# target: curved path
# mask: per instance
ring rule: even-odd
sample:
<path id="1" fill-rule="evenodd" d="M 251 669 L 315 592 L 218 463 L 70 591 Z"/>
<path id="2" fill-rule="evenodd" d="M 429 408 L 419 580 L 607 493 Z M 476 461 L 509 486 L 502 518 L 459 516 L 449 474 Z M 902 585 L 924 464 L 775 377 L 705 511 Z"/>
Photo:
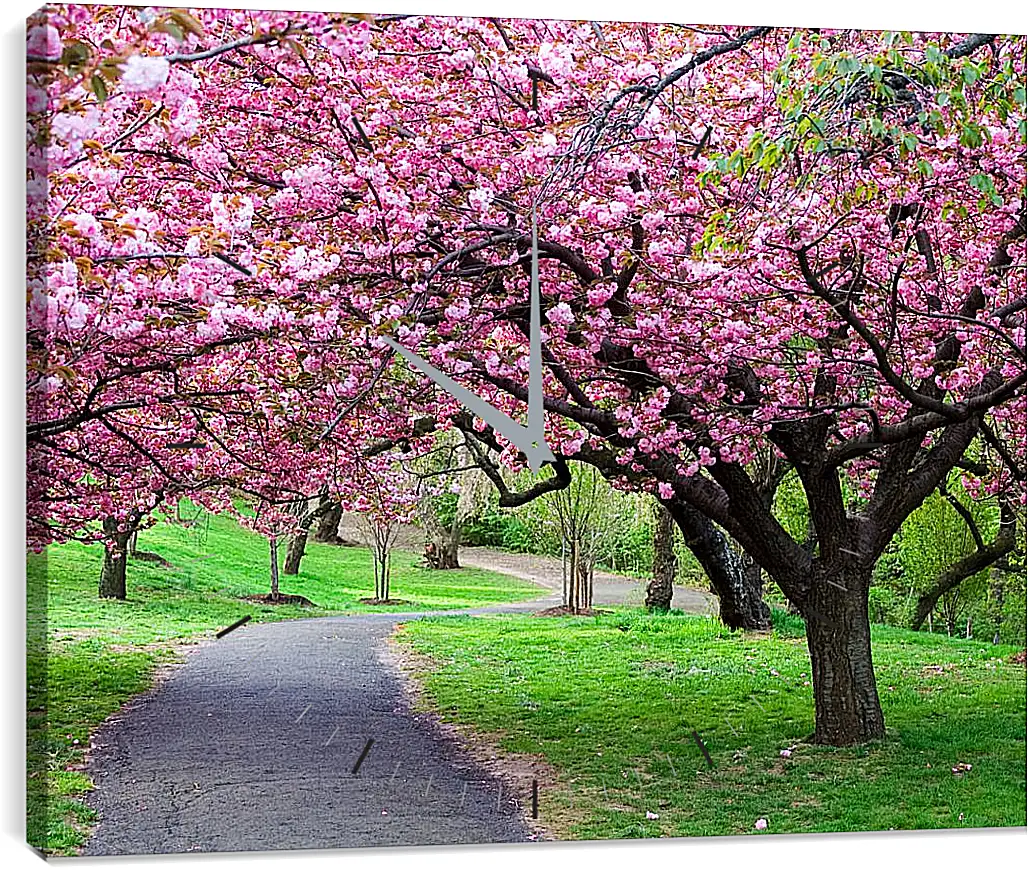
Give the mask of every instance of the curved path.
<path id="1" fill-rule="evenodd" d="M 95 855 L 507 842 L 532 839 L 514 795 L 505 794 L 501 783 L 476 766 L 462 748 L 409 708 L 398 673 L 385 657 L 385 642 L 397 623 L 429 614 L 375 614 L 251 624 L 222 638 L 190 648 L 183 666 L 99 729 L 88 767 L 97 787 L 89 796 L 101 819 L 83 854 Z M 560 573 L 544 560 L 470 548 L 462 552 L 464 564 L 485 567 L 534 580 L 551 592 L 543 599 L 461 613 L 530 612 L 559 601 Z M 641 595 L 640 584 L 605 576 L 596 581 L 597 604 L 625 601 Z M 688 597 L 675 603 L 702 612 L 710 607 L 702 593 L 686 590 Z M 374 741 L 355 774 L 354 769 L 370 738 Z"/>
<path id="2" fill-rule="evenodd" d="M 459 557 L 462 566 L 487 569 L 534 582 L 551 590 L 545 602 L 533 601 L 524 609 L 535 610 L 561 603 L 562 568 L 560 559 L 550 556 L 514 553 L 482 547 L 461 547 Z M 642 606 L 645 598 L 645 583 L 625 576 L 598 571 L 594 575 L 594 604 L 598 606 L 620 604 Z M 672 607 L 691 613 L 717 613 L 716 600 L 713 596 L 693 588 L 675 585 L 672 603 Z"/>

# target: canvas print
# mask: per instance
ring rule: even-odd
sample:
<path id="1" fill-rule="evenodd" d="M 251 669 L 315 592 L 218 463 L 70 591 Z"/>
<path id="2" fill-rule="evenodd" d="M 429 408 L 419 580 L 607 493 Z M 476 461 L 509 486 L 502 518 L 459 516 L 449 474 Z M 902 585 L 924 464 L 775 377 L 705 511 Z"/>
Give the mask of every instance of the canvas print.
<path id="1" fill-rule="evenodd" d="M 51 4 L 26 22 L 27 76 L 28 842 L 47 855 L 108 855 L 1025 826 L 1025 777 L 1025 36 L 1019 35 L 393 14 Z"/>

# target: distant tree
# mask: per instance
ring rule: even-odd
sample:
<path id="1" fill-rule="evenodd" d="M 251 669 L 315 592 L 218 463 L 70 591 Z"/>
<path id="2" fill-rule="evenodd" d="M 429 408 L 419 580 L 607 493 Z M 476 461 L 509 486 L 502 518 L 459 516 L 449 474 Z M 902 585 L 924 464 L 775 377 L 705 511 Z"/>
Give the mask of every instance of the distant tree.
<path id="1" fill-rule="evenodd" d="M 488 479 L 477 465 L 458 431 L 444 431 L 435 436 L 436 448 L 412 463 L 410 470 L 419 480 L 420 497 L 418 515 L 427 539 L 425 556 L 429 566 L 438 569 L 459 569 L 459 552 L 465 523 L 482 513 L 491 491 Z M 451 496 L 455 490 L 457 496 L 452 513 L 439 509 L 448 489 Z"/>
<path id="2" fill-rule="evenodd" d="M 599 471 L 594 467 L 575 465 L 572 472 L 570 485 L 549 495 L 548 500 L 553 508 L 561 538 L 564 566 L 563 605 L 574 614 L 591 610 L 593 603 L 593 578 L 599 539 L 609 530 L 610 508 L 612 500 L 612 490 Z"/>
<path id="3" fill-rule="evenodd" d="M 371 551 L 373 559 L 374 583 L 374 603 L 387 603 L 390 599 L 391 563 L 391 553 L 396 541 L 399 524 L 389 516 L 367 514 L 360 516 L 360 524 L 365 540 Z"/>
<path id="4" fill-rule="evenodd" d="M 361 493 L 352 506 L 359 516 L 358 524 L 365 542 L 372 554 L 375 591 L 372 603 L 386 603 L 390 601 L 391 556 L 401 525 L 412 522 L 417 509 L 418 499 L 416 483 L 411 474 L 403 468 L 400 461 L 359 467 Z"/>
<path id="5" fill-rule="evenodd" d="M 903 530 L 901 556 L 906 574 L 916 586 L 918 596 L 910 624 L 915 630 L 921 627 L 932 612 L 939 608 L 949 634 L 955 634 L 958 619 L 974 600 L 981 598 L 987 591 L 988 569 L 1013 550 L 1016 543 L 1016 518 L 1013 508 L 1007 501 L 973 502 L 966 496 L 950 490 L 944 483 L 908 520 Z"/>

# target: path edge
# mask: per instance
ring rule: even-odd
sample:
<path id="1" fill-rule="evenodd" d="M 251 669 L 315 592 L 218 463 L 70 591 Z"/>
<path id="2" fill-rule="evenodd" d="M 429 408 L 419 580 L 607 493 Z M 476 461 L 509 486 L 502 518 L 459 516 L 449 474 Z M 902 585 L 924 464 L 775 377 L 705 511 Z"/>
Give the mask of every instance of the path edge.
<path id="1" fill-rule="evenodd" d="M 395 675 L 404 699 L 412 714 L 421 717 L 443 740 L 456 744 L 478 766 L 518 797 L 516 804 L 519 816 L 526 829 L 534 835 L 533 840 L 541 842 L 564 842 L 568 838 L 560 836 L 566 826 L 552 826 L 531 817 L 530 798 L 532 778 L 538 780 L 541 806 L 547 790 L 567 792 L 555 768 L 541 756 L 524 753 L 513 754 L 499 746 L 502 735 L 483 732 L 470 726 L 446 721 L 440 714 L 418 675 L 439 670 L 440 664 L 430 656 L 417 652 L 398 638 L 406 623 L 398 622 L 387 637 L 380 654 L 382 661 Z M 525 771 L 522 775 L 512 775 L 512 766 Z"/>

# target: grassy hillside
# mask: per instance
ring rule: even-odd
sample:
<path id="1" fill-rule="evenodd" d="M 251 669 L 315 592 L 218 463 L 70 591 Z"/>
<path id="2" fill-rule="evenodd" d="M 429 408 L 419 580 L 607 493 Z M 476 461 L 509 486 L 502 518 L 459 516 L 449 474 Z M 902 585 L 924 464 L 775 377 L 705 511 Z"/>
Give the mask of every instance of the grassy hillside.
<path id="1" fill-rule="evenodd" d="M 540 801 L 540 819 L 563 838 L 607 838 L 758 833 L 756 820 L 767 819 L 766 833 L 817 832 L 956 827 L 1017 826 L 1025 825 L 1025 666 L 1006 661 L 1014 649 L 883 627 L 874 629 L 874 653 L 889 735 L 877 745 L 837 750 L 804 743 L 814 728 L 809 666 L 800 620 L 779 614 L 775 633 L 766 637 L 727 632 L 707 617 L 676 615 L 663 617 L 626 613 L 589 619 L 542 619 L 526 617 L 440 618 L 400 626 L 399 641 L 435 662 L 418 673 L 430 704 L 447 719 L 492 737 L 506 752 L 536 755 L 556 771 L 557 783 L 546 787 Z M 711 755 L 709 767 L 693 730 Z"/>
<path id="2" fill-rule="evenodd" d="M 303 594 L 318 607 L 268 606 L 242 600 L 243 596 L 268 592 L 269 560 L 267 540 L 240 527 L 228 517 L 202 515 L 192 526 L 163 522 L 139 534 L 138 549 L 159 554 L 171 567 L 130 558 L 128 569 L 128 598 L 124 601 L 98 599 L 97 590 L 102 550 L 73 543 L 50 548 L 45 555 L 31 555 L 27 560 L 30 588 L 47 585 L 46 633 L 49 641 L 46 657 L 30 650 L 28 665 L 29 753 L 48 760 L 50 770 L 45 782 L 29 780 L 29 841 L 56 854 L 72 854 L 83 841 L 83 829 L 92 819 L 92 811 L 77 799 L 92 786 L 81 769 L 91 731 L 126 701 L 149 686 L 156 666 L 175 657 L 175 645 L 204 638 L 248 614 L 255 622 L 379 610 L 431 610 L 475 607 L 536 597 L 543 591 L 533 584 L 474 568 L 440 572 L 419 567 L 413 554 L 394 553 L 392 596 L 411 603 L 399 608 L 375 608 L 358 602 L 375 591 L 369 551 L 310 543 L 298 577 L 281 577 L 281 592 Z"/>

